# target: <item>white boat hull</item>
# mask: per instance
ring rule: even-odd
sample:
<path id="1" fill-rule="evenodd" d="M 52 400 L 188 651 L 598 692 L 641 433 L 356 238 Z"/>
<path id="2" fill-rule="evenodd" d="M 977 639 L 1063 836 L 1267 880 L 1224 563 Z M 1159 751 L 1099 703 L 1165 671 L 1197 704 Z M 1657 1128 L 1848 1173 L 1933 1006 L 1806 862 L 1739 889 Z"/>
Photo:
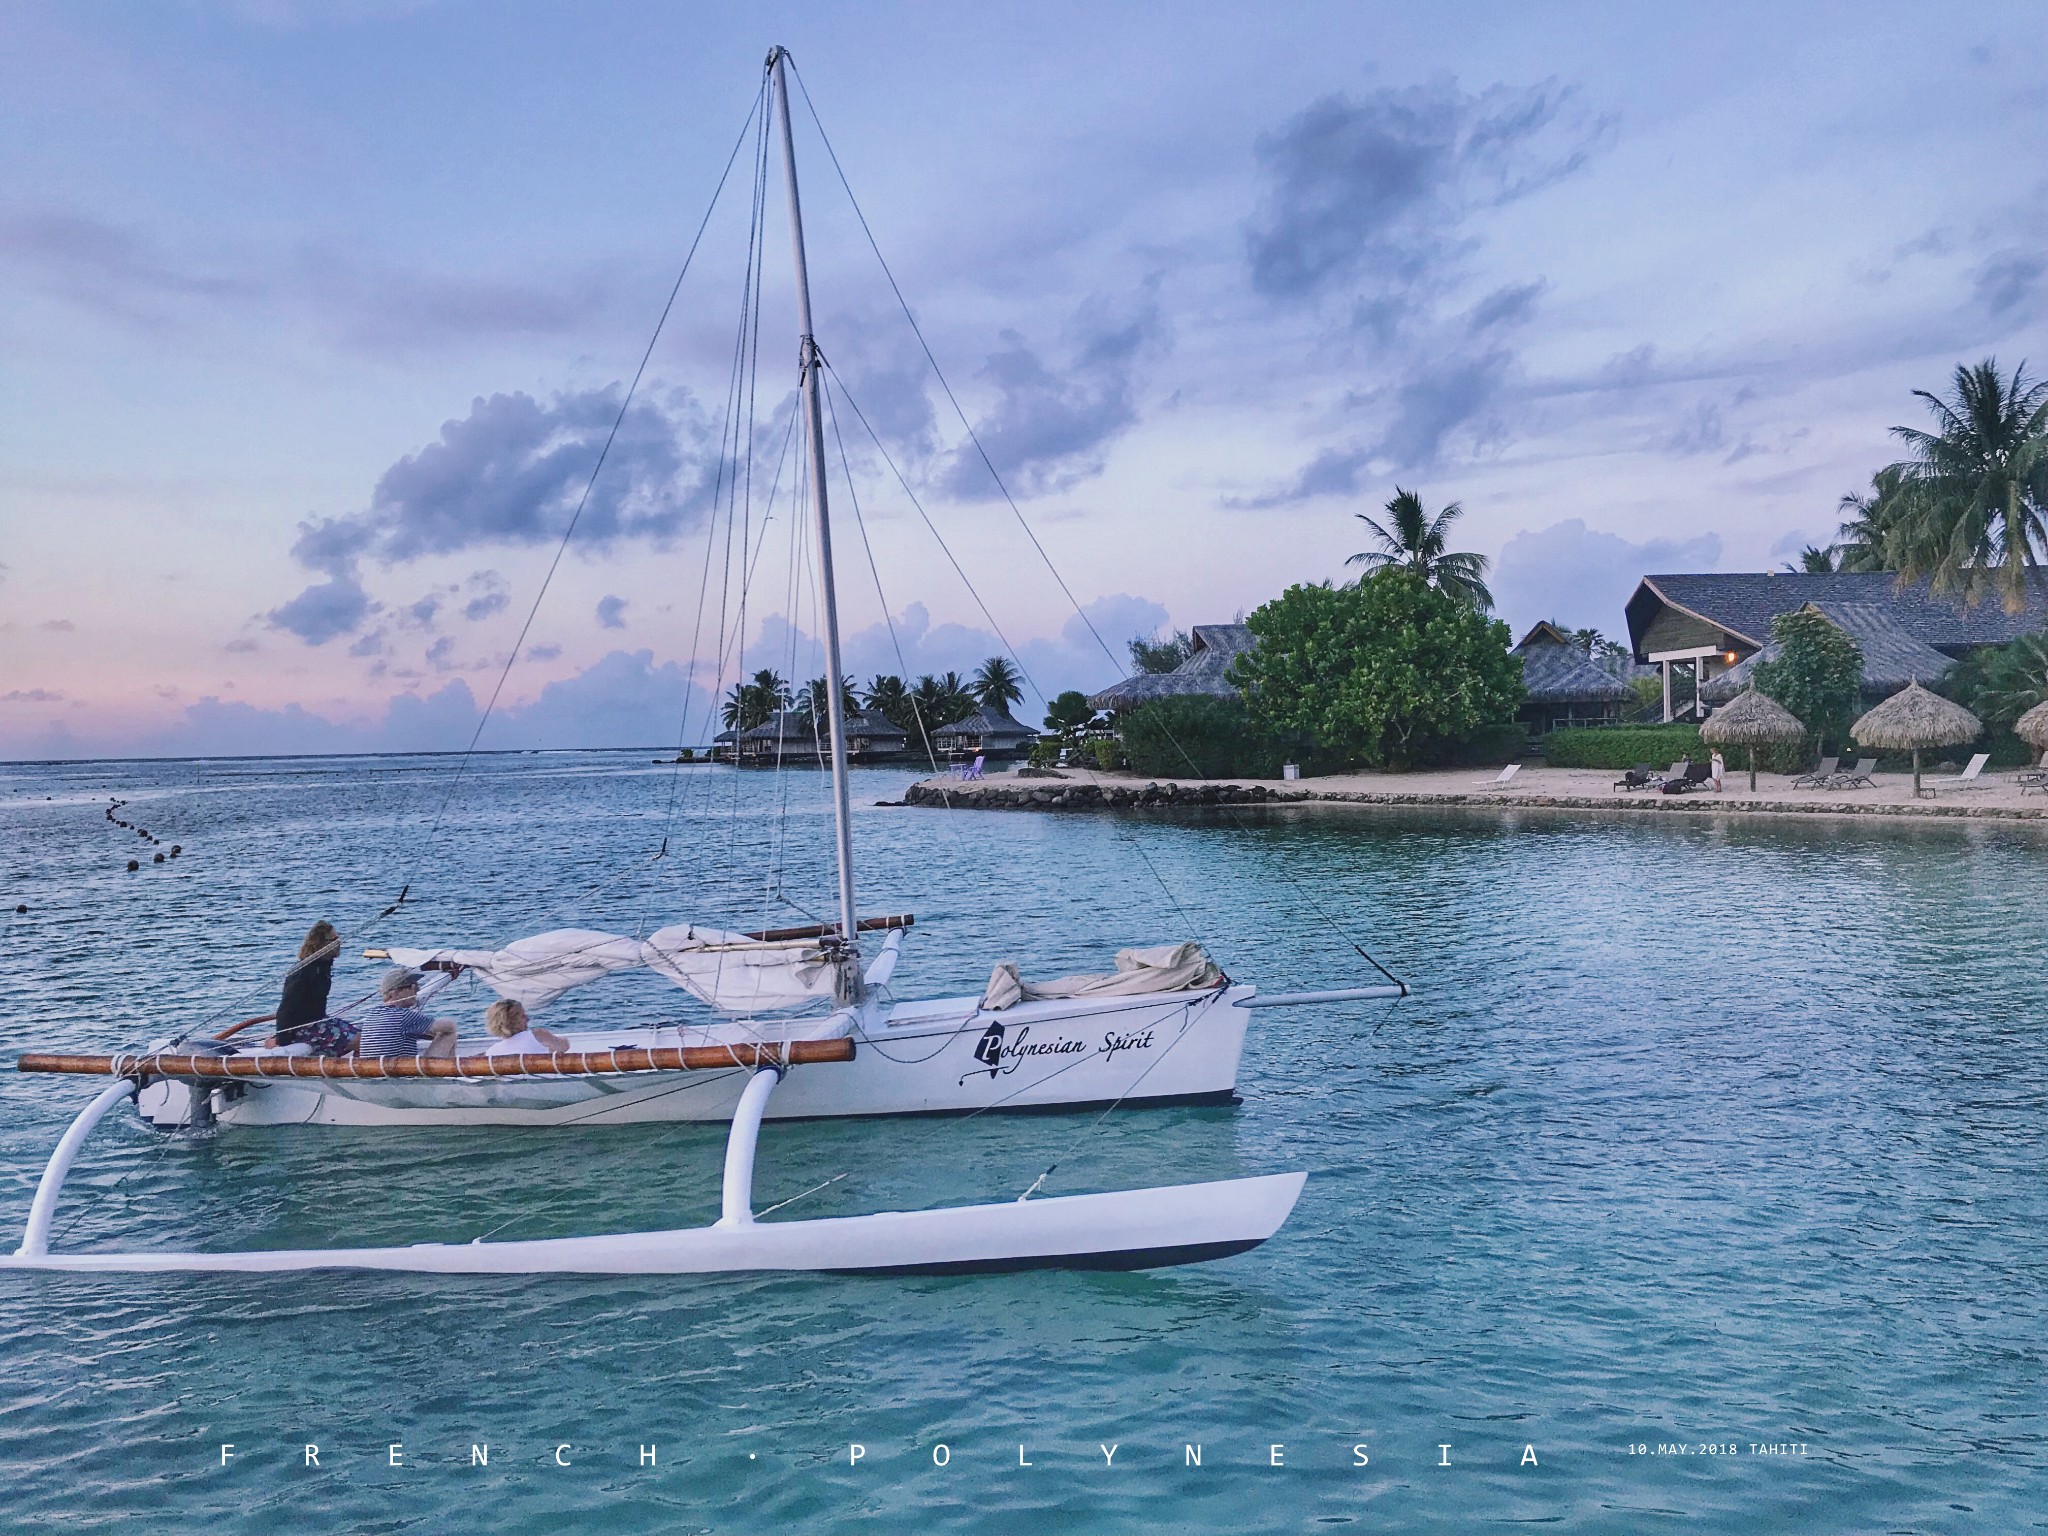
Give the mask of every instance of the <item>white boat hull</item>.
<path id="1" fill-rule="evenodd" d="M 1228 1102 L 1233 1094 L 1254 987 L 1232 986 L 1203 992 L 1029 1002 L 995 1013 L 979 1010 L 976 998 L 904 1003 L 863 1010 L 852 1018 L 855 1060 L 824 1070 L 795 1071 L 771 1104 L 771 1119 L 1069 1109 L 1114 1103 Z M 553 1078 L 244 1081 L 227 1090 L 209 1089 L 219 1125 L 442 1126 L 477 1125 L 553 1127 L 730 1120 L 750 1072 L 732 1069 Z M 661 1047 L 816 1036 L 818 1020 L 572 1035 L 579 1051 L 631 1045 Z M 186 1083 L 158 1080 L 138 1095 L 139 1112 L 164 1128 L 191 1123 L 191 1090 Z"/>
<path id="2" fill-rule="evenodd" d="M 741 1221 L 694 1229 L 518 1241 L 305 1250 L 27 1254 L 0 1256 L 0 1269 L 82 1272 L 284 1272 L 323 1269 L 379 1270 L 447 1274 L 689 1274 L 752 1271 L 819 1271 L 849 1273 L 965 1273 L 1047 1268 L 1130 1270 L 1201 1261 L 1246 1251 L 1271 1237 L 1288 1217 L 1306 1180 L 1302 1172 L 1239 1179 L 964 1207 L 785 1222 Z"/>

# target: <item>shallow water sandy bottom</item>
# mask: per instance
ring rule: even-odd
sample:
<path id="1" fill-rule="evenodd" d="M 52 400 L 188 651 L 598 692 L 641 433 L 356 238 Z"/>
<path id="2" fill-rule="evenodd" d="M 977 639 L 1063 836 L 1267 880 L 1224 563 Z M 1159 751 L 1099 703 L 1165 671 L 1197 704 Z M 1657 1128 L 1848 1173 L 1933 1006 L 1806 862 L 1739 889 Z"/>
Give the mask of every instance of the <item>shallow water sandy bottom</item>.
<path id="1" fill-rule="evenodd" d="M 898 991 L 976 990 L 997 958 L 1039 973 L 1099 968 L 1116 946 L 1200 936 L 1233 975 L 1274 991 L 1369 980 L 1353 938 L 1422 989 L 1409 1003 L 1264 1013 L 1247 1048 L 1240 1107 L 1068 1117 L 769 1126 L 757 1193 L 764 1206 L 844 1173 L 792 1214 L 1014 1196 L 1057 1159 L 1051 1194 L 1305 1166 L 1313 1175 L 1292 1223 L 1252 1255 L 1169 1273 L 944 1279 L 452 1280 L 389 1276 L 0 1280 L 0 1475 L 10 1522 L 218 1529 L 793 1529 L 1298 1531 L 1314 1523 L 1455 1529 L 1531 1519 L 1583 1531 L 2018 1529 L 2039 1518 L 2048 1218 L 2040 901 L 2048 842 L 2031 827 L 1411 812 L 1394 819 L 1280 811 L 1146 818 L 885 810 L 909 776 L 871 772 L 857 785 L 864 908 L 918 913 Z M 479 759 L 430 844 L 448 765 L 412 760 L 16 767 L 0 778 L 8 879 L 0 952 L 0 1050 L 126 1046 L 181 1024 L 261 1012 L 300 932 L 321 914 L 351 925 L 413 889 L 372 942 L 489 942 L 564 923 L 621 929 L 684 917 L 748 926 L 827 906 L 828 827 L 817 776 L 659 770 L 630 755 Z M 703 1221 L 715 1212 L 721 1131 L 669 1126 L 552 1136 L 306 1131 L 162 1140 L 121 1119 L 89 1147 L 59 1222 L 63 1244 L 290 1245 L 556 1234 Z M 0 1073 L 0 1234 L 13 1241 L 42 1162 L 84 1090 Z M 676 994 L 623 979 L 561 1006 L 570 1023 L 673 1015 Z M 109 796 L 184 855 L 128 875 L 136 838 L 102 817 Z"/>

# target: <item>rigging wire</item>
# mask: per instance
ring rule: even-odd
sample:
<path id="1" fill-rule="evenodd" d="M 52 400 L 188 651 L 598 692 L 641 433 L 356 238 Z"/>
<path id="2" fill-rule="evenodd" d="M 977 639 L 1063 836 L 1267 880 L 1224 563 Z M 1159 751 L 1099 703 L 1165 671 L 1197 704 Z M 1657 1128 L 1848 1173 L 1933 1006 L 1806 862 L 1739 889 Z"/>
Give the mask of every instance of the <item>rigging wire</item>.
<path id="1" fill-rule="evenodd" d="M 756 96 L 707 207 L 595 463 L 468 744 L 463 753 L 413 865 L 414 875 L 432 852 L 433 845 L 480 740 L 588 503 L 605 463 L 621 429 L 739 153 L 757 116 L 764 118 L 765 83 Z M 394 915 L 406 901 L 412 879 L 409 875 L 396 899 L 379 914 L 378 922 Z"/>
<path id="2" fill-rule="evenodd" d="M 884 255 L 822 122 L 793 56 L 788 59 L 790 72 L 795 75 L 807 111 L 872 252 L 934 376 L 1013 517 L 1083 625 L 1113 666 L 1121 665 L 1024 516 L 955 393 Z M 1343 928 L 1315 898 L 1310 889 L 1282 865 L 1282 873 L 1324 925 L 1391 982 L 1398 979 Z M 1180 741 L 1167 731 L 1167 739 L 1199 780 L 1207 778 Z M 1228 804 L 1219 802 L 1240 830 L 1249 830 L 1249 824 Z"/>
<path id="3" fill-rule="evenodd" d="M 918 498 L 892 459 L 842 378 L 833 371 L 828 361 L 826 368 L 828 381 L 835 385 L 869 436 L 878 453 L 895 474 L 899 484 L 933 537 L 1004 646 L 1015 657 L 1016 651 L 1004 635 L 942 535 L 926 514 Z M 1152 877 L 1183 924 L 1189 937 L 1201 941 L 1202 932 L 1133 832 L 1126 828 L 1117 835 L 1131 847 Z M 856 501 L 856 518 L 872 569 L 873 557 Z M 1043 702 L 1048 702 L 1044 693 L 1030 677 L 1020 657 L 1017 662 L 1019 669 Z M 952 799 L 948 795 L 943 802 L 950 811 Z M 838 432 L 836 416 L 832 416 L 834 432 Z M 878 572 L 875 578 L 879 597 L 880 584 Z M 889 626 L 893 642 L 895 635 L 893 623 Z M 849 466 L 847 473 L 850 486 L 851 474 Z M 934 773 L 938 771 L 934 756 Z M 900 645 L 897 653 L 901 664 Z M 885 617 L 888 608 L 884 599 Z M 844 458 L 843 441 L 840 450 Z"/>

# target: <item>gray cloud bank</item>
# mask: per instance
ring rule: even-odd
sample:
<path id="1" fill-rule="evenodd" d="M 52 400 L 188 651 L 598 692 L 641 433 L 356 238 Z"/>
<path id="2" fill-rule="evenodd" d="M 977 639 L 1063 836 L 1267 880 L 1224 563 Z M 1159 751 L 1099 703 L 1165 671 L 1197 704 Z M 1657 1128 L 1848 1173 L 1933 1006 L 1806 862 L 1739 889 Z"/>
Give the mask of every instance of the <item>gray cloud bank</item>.
<path id="1" fill-rule="evenodd" d="M 622 390 L 615 386 L 559 394 L 547 405 L 520 391 L 476 398 L 467 416 L 444 423 L 437 440 L 397 461 L 379 478 L 364 512 L 303 522 L 292 552 L 299 564 L 324 577 L 269 613 L 269 622 L 316 646 L 359 629 L 379 608 L 362 583 L 360 565 L 365 559 L 391 565 L 473 549 L 542 545 L 560 539 L 578 510 L 574 547 L 595 554 L 633 540 L 664 546 L 708 512 L 718 465 L 702 415 L 686 391 L 642 395 L 620 417 Z M 506 605 L 501 585 L 473 595 L 464 610 L 474 620 Z M 591 477 L 615 421 L 619 428 L 594 482 Z"/>

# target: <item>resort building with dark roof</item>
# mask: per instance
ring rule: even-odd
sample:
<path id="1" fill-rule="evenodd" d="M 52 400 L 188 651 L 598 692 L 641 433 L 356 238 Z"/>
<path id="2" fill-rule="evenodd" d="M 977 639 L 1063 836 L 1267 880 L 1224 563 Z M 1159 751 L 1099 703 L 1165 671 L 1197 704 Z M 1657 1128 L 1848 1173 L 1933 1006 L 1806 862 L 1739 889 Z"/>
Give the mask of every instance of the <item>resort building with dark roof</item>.
<path id="1" fill-rule="evenodd" d="M 829 741 L 824 724 L 803 710 L 780 711 L 761 724 L 740 732 L 724 731 L 714 738 L 712 757 L 749 766 L 827 766 Z M 846 728 L 849 761 L 859 762 L 883 761 L 902 755 L 909 746 L 909 734 L 878 712 L 862 710 L 848 713 Z"/>
<path id="2" fill-rule="evenodd" d="M 1563 726 L 1618 721 L 1637 696 L 1621 674 L 1593 660 L 1585 649 L 1547 621 L 1534 625 L 1511 652 L 1522 660 L 1526 699 L 1516 715 L 1533 737 Z"/>
<path id="3" fill-rule="evenodd" d="M 1747 665 L 1770 647 L 1772 618 L 1811 607 L 1856 639 L 1865 656 L 1864 694 L 1871 703 L 1915 681 L 1935 683 L 1959 657 L 1978 647 L 2005 643 L 2048 627 L 2048 576 L 2030 571 L 2022 607 L 2009 612 L 1995 593 L 1973 603 L 1934 595 L 1925 582 L 1901 586 L 1894 574 L 1877 573 L 1719 573 L 1649 575 L 1642 578 L 1625 611 L 1635 658 L 1663 669 L 1666 719 L 1702 714 L 1705 706 L 1734 695 L 1753 669 Z M 1691 696 L 1674 703 L 1671 678 L 1674 665 L 1690 675 Z"/>
<path id="4" fill-rule="evenodd" d="M 933 733 L 933 744 L 938 751 L 961 756 L 974 755 L 994 758 L 1019 756 L 1029 751 L 1040 733 L 1018 721 L 1005 710 L 982 705 L 968 716 L 945 726 Z"/>
<path id="5" fill-rule="evenodd" d="M 1170 672 L 1138 673 L 1088 698 L 1093 709 L 1119 712 L 1159 698 L 1194 695 L 1227 698 L 1238 697 L 1239 690 L 1229 681 L 1228 672 L 1234 662 L 1257 647 L 1256 637 L 1247 625 L 1196 625 L 1191 632 L 1192 650 L 1188 658 Z"/>

